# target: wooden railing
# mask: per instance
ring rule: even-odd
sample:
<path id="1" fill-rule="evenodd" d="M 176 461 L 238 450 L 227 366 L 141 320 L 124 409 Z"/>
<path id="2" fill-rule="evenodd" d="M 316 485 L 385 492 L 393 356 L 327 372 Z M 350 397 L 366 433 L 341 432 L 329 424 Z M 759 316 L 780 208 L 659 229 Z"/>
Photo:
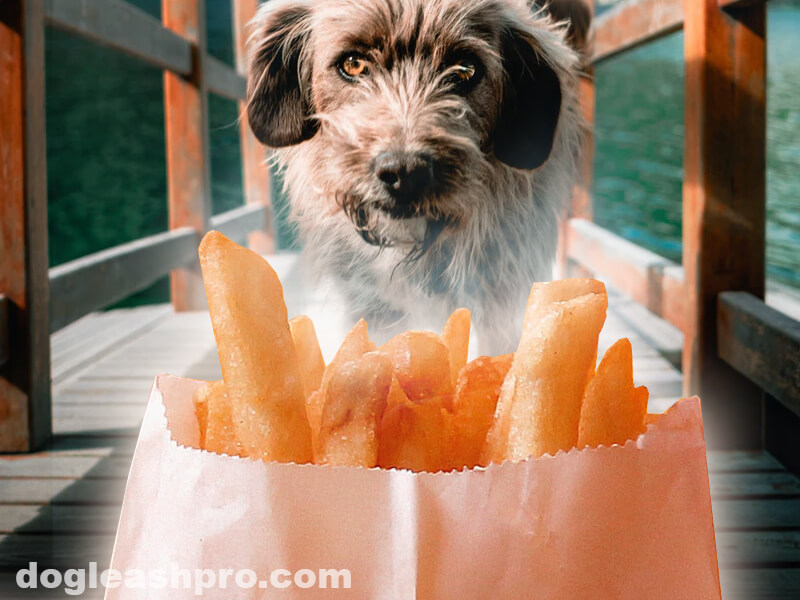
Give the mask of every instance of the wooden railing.
<path id="1" fill-rule="evenodd" d="M 714 447 L 767 448 L 795 470 L 800 470 L 800 400 L 800 323 L 765 306 L 766 122 L 766 0 L 626 0 L 597 18 L 590 69 L 605 59 L 682 29 L 685 37 L 685 138 L 683 204 L 683 260 L 680 266 L 591 223 L 590 176 L 579 185 L 562 238 L 561 263 L 562 273 L 577 272 L 599 275 L 684 332 L 683 359 L 684 393 L 701 395 L 709 443 Z M 593 76 L 583 80 L 586 115 L 593 120 Z M 584 161 L 592 161 L 591 143 Z M 583 173 L 591 174 L 591 164 L 585 165 Z"/>
<path id="2" fill-rule="evenodd" d="M 3 0 L 0 4 L 0 272 L 0 452 L 28 451 L 41 447 L 51 436 L 50 334 L 93 311 L 104 308 L 172 274 L 172 302 L 177 310 L 203 309 L 205 301 L 196 253 L 202 233 L 214 228 L 239 241 L 250 238 L 250 245 L 263 252 L 271 249 L 271 225 L 268 171 L 264 163 L 265 154 L 244 121 L 240 126 L 245 206 L 212 217 L 210 192 L 208 94 L 213 93 L 239 101 L 241 111 L 246 94 L 245 65 L 245 25 L 255 13 L 259 0 L 232 0 L 237 66 L 236 70 L 206 53 L 204 0 L 163 0 L 161 22 L 122 0 Z M 49 269 L 45 140 L 44 31 L 46 23 L 131 55 L 164 70 L 169 230 Z M 23 445 L 4 446 L 4 439 L 25 439 Z M 6 431 L 25 431 L 28 435 L 2 435 Z"/>

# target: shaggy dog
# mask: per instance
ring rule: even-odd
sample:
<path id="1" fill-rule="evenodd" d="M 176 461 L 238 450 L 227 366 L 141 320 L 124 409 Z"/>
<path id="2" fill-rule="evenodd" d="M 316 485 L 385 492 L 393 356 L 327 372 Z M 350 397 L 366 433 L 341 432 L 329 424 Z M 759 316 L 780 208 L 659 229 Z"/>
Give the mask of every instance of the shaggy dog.
<path id="1" fill-rule="evenodd" d="M 254 134 L 265 145 L 276 150 L 275 159 L 284 172 L 292 213 L 311 263 L 336 280 L 355 317 L 365 317 L 379 339 L 409 328 L 440 328 L 452 309 L 470 307 L 481 352 L 496 354 L 514 351 L 531 282 L 550 279 L 556 246 L 559 218 L 575 179 L 575 160 L 582 131 L 576 94 L 579 59 L 574 47 L 584 40 L 590 14 L 582 2 L 558 0 L 550 6 L 532 6 L 524 0 L 272 0 L 261 7 L 253 23 L 248 94 L 248 118 Z M 572 27 L 560 19 L 572 16 Z"/>

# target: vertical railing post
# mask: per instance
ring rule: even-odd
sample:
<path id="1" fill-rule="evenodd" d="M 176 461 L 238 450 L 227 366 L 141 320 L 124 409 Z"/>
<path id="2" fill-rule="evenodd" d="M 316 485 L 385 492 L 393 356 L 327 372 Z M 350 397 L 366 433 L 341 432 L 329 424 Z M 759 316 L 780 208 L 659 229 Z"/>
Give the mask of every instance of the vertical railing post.
<path id="1" fill-rule="evenodd" d="M 574 218 L 593 220 L 592 188 L 593 184 L 595 144 L 594 129 L 596 101 L 595 70 L 591 60 L 591 37 L 584 51 L 584 67 L 578 83 L 578 91 L 581 111 L 586 127 L 583 136 L 577 163 L 577 172 L 578 178 L 573 188 L 572 196 L 562 224 L 556 261 L 556 277 L 561 278 L 573 275 L 580 276 L 592 276 L 582 266 L 570 263 L 569 254 L 569 219 Z M 594 14 L 594 0 L 585 0 L 590 8 Z"/>
<path id="2" fill-rule="evenodd" d="M 684 393 L 701 395 L 706 429 L 711 444 L 716 447 L 761 448 L 762 396 L 758 389 L 717 357 L 717 296 L 724 290 L 743 290 L 763 298 L 765 282 L 765 138 L 766 116 L 765 2 L 751 3 L 728 13 L 719 8 L 718 0 L 684 0 L 685 26 L 685 140 L 683 208 L 683 261 L 686 279 L 687 321 L 683 359 Z"/>
<path id="3" fill-rule="evenodd" d="M 52 433 L 51 416 L 47 199 L 45 136 L 44 29 L 42 0 L 7 0 L 0 3 L 0 294 L 7 296 L 10 305 L 6 310 L 9 353 L 8 360 L 0 368 L 0 452 L 23 452 L 38 449 L 48 441 Z"/>
<path id="4" fill-rule="evenodd" d="M 246 115 L 246 100 L 240 103 L 240 133 L 245 203 L 266 206 L 269 210 L 271 203 L 269 168 L 266 164 L 266 152 L 251 132 Z M 248 65 L 247 46 L 247 25 L 254 16 L 259 4 L 258 0 L 233 0 L 233 20 L 237 70 L 246 78 Z M 272 213 L 268 211 L 270 218 L 266 231 L 253 231 L 249 237 L 249 244 L 252 249 L 262 254 L 274 253 L 275 247 Z"/>
<path id="5" fill-rule="evenodd" d="M 166 141 L 168 183 L 169 229 L 192 227 L 202 234 L 207 230 L 211 216 L 211 198 L 208 111 L 208 97 L 204 73 L 206 50 L 205 0 L 162 0 L 162 18 L 165 26 L 194 44 L 193 71 L 189 78 L 166 71 L 164 75 Z M 205 308 L 205 296 L 199 264 L 195 263 L 171 273 L 172 302 L 176 311 L 197 310 Z"/>

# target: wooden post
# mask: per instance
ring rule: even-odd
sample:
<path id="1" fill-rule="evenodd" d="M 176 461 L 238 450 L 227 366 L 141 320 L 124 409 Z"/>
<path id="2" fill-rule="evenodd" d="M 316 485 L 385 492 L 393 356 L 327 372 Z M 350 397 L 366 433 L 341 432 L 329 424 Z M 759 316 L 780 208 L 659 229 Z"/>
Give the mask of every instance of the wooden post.
<path id="1" fill-rule="evenodd" d="M 164 77 L 169 217 L 169 228 L 193 227 L 201 235 L 207 231 L 212 212 L 211 197 L 208 118 L 208 96 L 204 78 L 204 65 L 206 54 L 205 0 L 162 0 L 162 18 L 165 26 L 193 43 L 193 73 L 188 78 L 166 71 Z M 171 276 L 173 305 L 176 311 L 201 310 L 207 305 L 198 260 L 190 266 L 174 271 Z"/>
<path id="2" fill-rule="evenodd" d="M 0 4 L 0 293 L 7 296 L 10 304 L 7 311 L 10 354 L 6 363 L 0 367 L 0 452 L 24 452 L 39 449 L 50 439 L 52 429 L 51 418 L 47 198 L 46 179 L 44 67 L 44 28 L 42 0 L 6 0 Z"/>
<path id="3" fill-rule="evenodd" d="M 593 221 L 592 187 L 593 185 L 595 142 L 594 132 L 596 99 L 595 72 L 594 66 L 587 66 L 580 79 L 579 88 L 582 114 L 587 124 L 587 130 L 583 140 L 581 154 L 579 160 L 579 179 L 575 186 L 571 206 L 571 216 L 575 218 L 581 218 Z"/>
<path id="4" fill-rule="evenodd" d="M 569 218 L 580 218 L 593 221 L 592 188 L 593 184 L 595 143 L 594 130 L 596 102 L 595 67 L 590 63 L 592 43 L 590 39 L 584 52 L 585 67 L 579 79 L 578 90 L 581 112 L 586 124 L 586 129 L 582 140 L 580 154 L 578 158 L 578 179 L 573 187 L 572 198 L 562 223 L 556 260 L 557 278 L 563 278 L 571 276 L 593 276 L 585 268 L 570 262 L 569 256 L 568 239 Z M 594 14 L 594 0 L 586 1 Z"/>
<path id="5" fill-rule="evenodd" d="M 269 167 L 266 163 L 266 152 L 251 132 L 246 115 L 246 100 L 239 103 L 240 115 L 240 135 L 245 203 L 250 204 L 261 205 L 269 208 L 271 203 Z M 247 25 L 254 16 L 259 4 L 258 0 L 233 0 L 233 21 L 237 71 L 247 77 L 248 61 L 246 45 L 248 34 Z M 275 252 L 275 242 L 271 210 L 268 230 L 252 232 L 249 237 L 249 244 L 252 249 L 262 254 L 270 254 Z"/>
<path id="6" fill-rule="evenodd" d="M 717 448 L 760 448 L 762 444 L 762 394 L 758 388 L 719 359 L 717 351 L 717 296 L 725 290 L 745 291 L 763 299 L 765 282 L 765 147 L 766 111 L 765 6 L 763 0 L 724 12 L 716 0 L 684 0 L 686 80 L 685 109 L 685 173 L 683 197 L 683 259 L 686 280 L 687 320 L 683 358 L 684 394 L 698 394 L 702 397 L 705 428 L 711 445 Z"/>

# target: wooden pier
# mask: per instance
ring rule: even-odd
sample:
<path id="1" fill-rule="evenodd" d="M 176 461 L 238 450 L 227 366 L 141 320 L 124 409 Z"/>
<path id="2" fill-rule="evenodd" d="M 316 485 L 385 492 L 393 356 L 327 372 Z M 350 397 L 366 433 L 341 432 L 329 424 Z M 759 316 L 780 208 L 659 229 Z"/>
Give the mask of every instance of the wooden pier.
<path id="1" fill-rule="evenodd" d="M 204 0 L 164 0 L 162 20 L 155 19 L 120 0 L 4 0 L 0 5 L 0 191 L 0 453 L 0 521 L 0 598 L 42 598 L 45 594 L 16 589 L 14 572 L 35 559 L 42 567 L 83 568 L 91 561 L 107 566 L 133 446 L 154 375 L 163 372 L 203 379 L 219 378 L 219 367 L 204 302 L 196 258 L 196 247 L 203 232 L 214 228 L 267 254 L 272 253 L 269 187 L 263 152 L 243 124 L 241 136 L 246 205 L 212 218 L 209 192 L 208 92 L 243 101 L 245 93 L 242 25 L 253 15 L 258 0 L 234 0 L 238 69 L 230 68 L 205 52 Z M 765 289 L 765 0 L 627 0 L 596 20 L 594 50 L 582 84 L 586 116 L 593 117 L 593 63 L 684 28 L 686 62 L 686 129 L 683 260 L 681 266 L 628 242 L 591 222 L 591 139 L 587 144 L 584 174 L 562 234 L 560 273 L 589 274 L 607 282 L 612 292 L 609 319 L 600 343 L 604 348 L 619 337 L 632 338 L 637 383 L 651 387 L 651 411 L 661 411 L 682 395 L 701 394 L 710 447 L 711 486 L 725 599 L 800 598 L 800 400 L 800 323 L 791 314 L 800 304 L 790 291 Z M 53 268 L 47 265 L 47 200 L 44 140 L 44 25 L 71 31 L 164 68 L 170 230 Z M 318 315 L 337 311 L 326 295 L 309 284 L 295 255 L 270 256 L 285 283 L 290 313 Z M 98 313 L 102 309 L 168 275 L 172 274 L 172 304 Z"/>

